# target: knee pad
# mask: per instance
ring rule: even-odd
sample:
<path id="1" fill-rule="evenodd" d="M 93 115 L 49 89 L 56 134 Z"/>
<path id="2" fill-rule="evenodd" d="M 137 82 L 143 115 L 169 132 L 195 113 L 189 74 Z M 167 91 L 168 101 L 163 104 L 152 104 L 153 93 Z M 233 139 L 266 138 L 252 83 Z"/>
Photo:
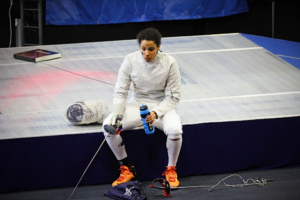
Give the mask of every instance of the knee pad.
<path id="1" fill-rule="evenodd" d="M 172 139 L 170 140 L 177 139 L 182 139 L 182 133 L 177 133 L 179 134 L 169 134 L 167 135 L 168 139 Z"/>

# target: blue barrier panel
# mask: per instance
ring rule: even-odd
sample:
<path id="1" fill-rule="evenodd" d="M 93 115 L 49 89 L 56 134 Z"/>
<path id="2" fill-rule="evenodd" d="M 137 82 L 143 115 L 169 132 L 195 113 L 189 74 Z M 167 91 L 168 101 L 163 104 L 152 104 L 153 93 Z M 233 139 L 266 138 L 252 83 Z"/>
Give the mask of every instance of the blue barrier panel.
<path id="1" fill-rule="evenodd" d="M 119 23 L 138 22 L 170 20 L 178 20 L 193 19 L 206 18 L 221 17 L 240 13 L 248 11 L 248 5 L 247 0 L 197 0 L 147 0 L 101 0 L 97 1 L 89 0 L 68 0 L 60 1 L 46 0 L 46 25 L 87 25 Z"/>

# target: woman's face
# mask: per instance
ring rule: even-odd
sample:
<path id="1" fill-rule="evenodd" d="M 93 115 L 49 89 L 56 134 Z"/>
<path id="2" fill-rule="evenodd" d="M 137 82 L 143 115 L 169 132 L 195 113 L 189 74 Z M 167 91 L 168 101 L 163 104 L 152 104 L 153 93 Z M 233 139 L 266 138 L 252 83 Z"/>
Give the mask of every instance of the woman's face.
<path id="1" fill-rule="evenodd" d="M 152 62 L 154 59 L 156 55 L 158 50 L 159 50 L 160 46 L 158 46 L 153 42 L 155 41 L 142 40 L 140 45 L 140 49 L 144 59 L 147 62 Z"/>

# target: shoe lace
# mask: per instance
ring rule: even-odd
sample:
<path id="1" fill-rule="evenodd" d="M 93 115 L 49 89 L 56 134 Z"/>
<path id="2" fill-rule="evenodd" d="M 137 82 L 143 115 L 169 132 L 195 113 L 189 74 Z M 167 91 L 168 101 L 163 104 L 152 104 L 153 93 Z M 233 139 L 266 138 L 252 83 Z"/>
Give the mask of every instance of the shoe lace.
<path id="1" fill-rule="evenodd" d="M 127 177 L 125 176 L 130 175 L 131 172 L 130 172 L 129 168 L 125 166 L 121 166 L 120 169 L 121 170 L 120 177 L 116 180 L 118 181 L 122 181 Z"/>
<path id="2" fill-rule="evenodd" d="M 177 174 L 175 170 L 177 169 L 174 167 L 169 167 L 162 173 L 163 177 L 165 175 L 169 177 L 169 182 L 175 182 L 176 176 Z"/>

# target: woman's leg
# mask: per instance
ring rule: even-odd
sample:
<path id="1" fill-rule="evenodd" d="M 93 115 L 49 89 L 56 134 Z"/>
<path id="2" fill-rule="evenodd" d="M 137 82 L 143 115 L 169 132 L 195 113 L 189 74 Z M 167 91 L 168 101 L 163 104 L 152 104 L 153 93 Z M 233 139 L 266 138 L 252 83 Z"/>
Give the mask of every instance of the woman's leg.
<path id="1" fill-rule="evenodd" d="M 168 166 L 176 166 L 176 165 L 180 151 L 182 144 L 182 126 L 179 115 L 177 114 L 175 109 L 174 109 L 165 114 L 162 119 L 163 129 L 163 130 L 167 136 L 167 140 L 166 144 L 168 151 Z"/>
<path id="2" fill-rule="evenodd" d="M 179 182 L 177 178 L 176 167 L 177 162 L 179 154 L 181 149 L 182 143 L 182 126 L 179 115 L 177 114 L 175 108 L 167 113 L 160 119 L 156 125 L 159 129 L 163 130 L 167 136 L 167 140 L 166 145 L 168 152 L 168 163 L 166 171 L 163 174 L 169 182 L 171 187 L 178 187 L 180 183 Z"/>
<path id="3" fill-rule="evenodd" d="M 120 134 L 116 134 L 118 135 L 109 135 L 107 138 L 107 143 L 113 152 L 117 159 L 120 165 L 120 169 L 121 171 L 120 176 L 117 180 L 112 183 L 113 186 L 132 180 L 134 180 L 136 176 L 136 173 L 134 168 L 129 160 L 125 149 L 125 145 Z M 130 130 L 134 128 L 138 125 L 142 123 L 141 122 L 139 114 L 139 107 L 137 103 L 135 102 L 131 102 L 126 105 L 124 115 L 122 121 L 122 126 L 123 130 Z M 112 112 L 104 121 L 103 124 L 103 128 L 106 124 L 110 125 L 113 114 Z M 103 130 L 105 137 L 108 133 L 103 129 Z"/>

